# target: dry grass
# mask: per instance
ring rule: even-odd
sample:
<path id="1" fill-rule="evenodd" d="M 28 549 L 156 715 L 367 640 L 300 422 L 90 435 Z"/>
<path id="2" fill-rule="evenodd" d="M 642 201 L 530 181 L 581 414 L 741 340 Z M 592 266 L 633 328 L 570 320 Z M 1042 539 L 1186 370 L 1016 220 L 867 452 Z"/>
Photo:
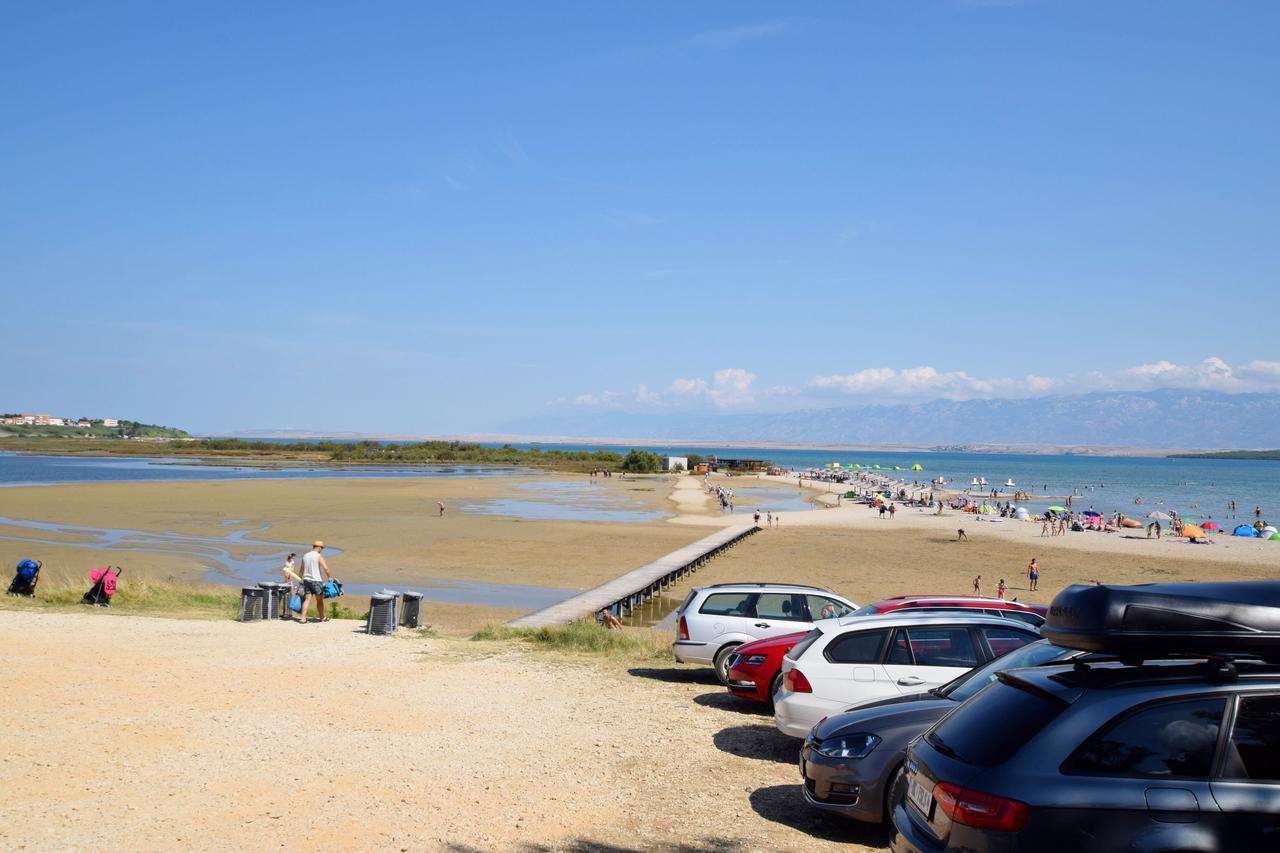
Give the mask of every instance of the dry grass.
<path id="1" fill-rule="evenodd" d="M 625 628 L 619 631 L 605 629 L 593 620 L 581 620 L 566 625 L 532 628 L 520 628 L 503 625 L 488 625 L 476 632 L 471 639 L 478 641 L 516 641 L 539 649 L 637 661 L 648 661 L 670 659 L 670 637 L 668 633 L 646 628 Z"/>

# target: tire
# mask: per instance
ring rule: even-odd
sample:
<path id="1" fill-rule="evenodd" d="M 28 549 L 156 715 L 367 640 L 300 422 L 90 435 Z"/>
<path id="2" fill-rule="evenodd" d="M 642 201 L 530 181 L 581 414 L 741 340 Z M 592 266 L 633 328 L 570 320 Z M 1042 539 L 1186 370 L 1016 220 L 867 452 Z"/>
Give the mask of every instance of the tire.
<path id="1" fill-rule="evenodd" d="M 905 771 L 904 764 L 899 763 L 891 775 L 889 783 L 886 787 L 884 797 L 884 806 L 882 818 L 886 826 L 892 822 L 892 813 L 895 803 L 905 794 Z"/>
<path id="2" fill-rule="evenodd" d="M 720 649 L 717 653 L 714 659 L 714 666 L 717 678 L 723 684 L 727 686 L 729 681 L 728 674 L 728 658 L 735 651 L 739 644 L 730 644 Z"/>
<path id="3" fill-rule="evenodd" d="M 768 704 L 772 707 L 774 703 L 774 697 L 782 681 L 783 675 L 780 669 L 775 675 L 771 681 L 768 692 Z"/>

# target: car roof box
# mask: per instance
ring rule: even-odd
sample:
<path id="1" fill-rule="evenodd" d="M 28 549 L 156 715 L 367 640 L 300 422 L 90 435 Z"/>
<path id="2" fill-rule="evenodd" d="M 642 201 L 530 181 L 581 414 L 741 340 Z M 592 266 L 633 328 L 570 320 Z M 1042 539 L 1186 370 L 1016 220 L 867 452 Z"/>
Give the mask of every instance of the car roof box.
<path id="1" fill-rule="evenodd" d="M 1280 581 L 1145 584 L 1132 586 L 1072 585 L 1056 595 L 1050 606 L 1046 624 L 1041 628 L 1041 635 L 1062 647 L 1113 654 L 1124 657 L 1159 658 L 1203 655 L 1256 656 L 1269 661 L 1280 661 Z"/>

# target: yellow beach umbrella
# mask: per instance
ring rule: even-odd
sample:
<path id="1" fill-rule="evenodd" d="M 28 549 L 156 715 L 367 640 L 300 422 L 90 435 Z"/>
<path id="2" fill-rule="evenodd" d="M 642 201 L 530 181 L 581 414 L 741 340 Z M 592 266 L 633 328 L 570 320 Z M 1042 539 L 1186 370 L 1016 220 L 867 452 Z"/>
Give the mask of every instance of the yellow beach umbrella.
<path id="1" fill-rule="evenodd" d="M 915 464 L 911 466 L 911 470 L 914 471 L 919 471 L 923 470 L 922 466 L 919 464 Z"/>

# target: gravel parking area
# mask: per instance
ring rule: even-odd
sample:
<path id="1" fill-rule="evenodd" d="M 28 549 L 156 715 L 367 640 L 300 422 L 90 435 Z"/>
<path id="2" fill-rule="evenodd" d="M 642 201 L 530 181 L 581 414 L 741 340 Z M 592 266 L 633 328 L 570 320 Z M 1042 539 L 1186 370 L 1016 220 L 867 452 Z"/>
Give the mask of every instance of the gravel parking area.
<path id="1" fill-rule="evenodd" d="M 646 665 L 554 655 L 513 644 L 362 635 L 350 621 L 316 624 L 204 622 L 74 613 L 29 613 L 0 611 L 0 643 L 6 652 L 0 702 L 9 712 L 0 739 L 0 847 L 7 849 L 209 849 L 230 847 L 416 850 L 815 850 L 883 847 L 884 834 L 817 815 L 800 798 L 794 743 L 774 731 L 770 717 L 728 696 L 707 671 L 662 662 Z"/>

